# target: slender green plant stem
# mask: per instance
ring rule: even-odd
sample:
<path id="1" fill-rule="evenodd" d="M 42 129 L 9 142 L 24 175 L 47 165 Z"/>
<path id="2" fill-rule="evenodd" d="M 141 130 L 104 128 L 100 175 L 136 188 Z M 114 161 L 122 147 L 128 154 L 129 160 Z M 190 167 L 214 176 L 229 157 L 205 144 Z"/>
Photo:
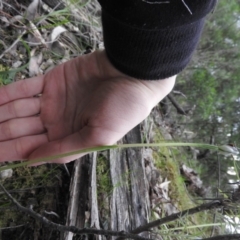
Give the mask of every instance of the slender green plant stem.
<path id="1" fill-rule="evenodd" d="M 18 161 L 24 161 L 24 162 L 12 164 L 2 167 L 0 167 L 0 171 L 12 168 L 13 169 L 19 167 L 28 166 L 36 163 L 43 162 L 51 162 L 52 160 L 65 157 L 79 154 L 84 153 L 90 153 L 96 151 L 102 151 L 114 148 L 117 148 L 117 145 L 113 145 L 109 146 L 105 146 L 89 148 L 84 149 L 60 154 L 44 157 L 31 160 L 26 159 L 22 159 Z"/>
<path id="2" fill-rule="evenodd" d="M 218 150 L 218 146 L 208 144 L 194 143 L 187 143 L 167 141 L 162 141 L 164 142 L 156 143 L 151 143 L 145 144 L 141 143 L 135 144 L 127 144 L 111 145 L 101 146 L 83 149 L 65 153 L 34 159 L 33 160 L 23 159 L 19 160 L 24 162 L 14 164 L 10 164 L 6 166 L 0 168 L 0 171 L 12 168 L 13 169 L 14 168 L 31 165 L 36 163 L 43 162 L 51 162 L 52 160 L 80 154 L 86 153 L 90 153 L 96 151 L 100 151 L 119 148 L 123 148 L 144 147 L 184 147 L 188 146 L 205 148 L 213 150 Z"/>
<path id="3" fill-rule="evenodd" d="M 205 148 L 213 150 L 218 150 L 218 146 L 213 145 L 209 144 L 193 143 L 189 143 L 175 142 L 169 141 L 171 142 L 164 141 L 161 143 L 156 143 L 140 144 L 141 143 L 133 144 L 120 144 L 116 146 L 119 148 L 125 148 L 142 147 L 185 147 L 189 146 L 196 147 Z"/>

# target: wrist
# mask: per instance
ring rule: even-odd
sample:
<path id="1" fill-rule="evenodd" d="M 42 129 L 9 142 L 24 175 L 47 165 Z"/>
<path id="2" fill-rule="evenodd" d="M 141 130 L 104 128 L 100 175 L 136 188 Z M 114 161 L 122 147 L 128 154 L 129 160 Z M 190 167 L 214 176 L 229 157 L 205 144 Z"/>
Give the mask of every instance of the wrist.
<path id="1" fill-rule="evenodd" d="M 129 76 L 115 68 L 109 60 L 107 56 L 105 51 L 97 51 L 93 53 L 96 54 L 98 65 L 100 75 L 105 77 L 106 78 L 117 79 L 121 78 L 123 82 L 124 81 L 130 82 L 138 89 L 140 94 L 144 95 L 146 97 L 147 101 L 151 103 L 151 108 L 152 108 L 171 92 L 174 86 L 176 78 L 176 75 L 172 76 L 168 78 L 156 80 L 143 80 L 139 79 Z"/>
<path id="2" fill-rule="evenodd" d="M 177 75 L 164 79 L 158 80 L 139 80 L 149 91 L 149 96 L 152 100 L 153 107 L 156 105 L 165 97 L 171 92 L 175 84 L 176 76 Z"/>

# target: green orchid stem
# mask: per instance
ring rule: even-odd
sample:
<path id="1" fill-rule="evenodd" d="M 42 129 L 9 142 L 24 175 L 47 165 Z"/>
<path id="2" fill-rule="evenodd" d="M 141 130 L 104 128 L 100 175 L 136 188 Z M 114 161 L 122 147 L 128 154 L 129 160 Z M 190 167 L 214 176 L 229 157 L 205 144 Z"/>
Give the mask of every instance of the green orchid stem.
<path id="1" fill-rule="evenodd" d="M 105 146 L 89 148 L 84 149 L 60 154 L 44 157 L 31 160 L 25 159 L 19 160 L 24 162 L 12 164 L 8 164 L 7 166 L 1 167 L 0 166 L 0 171 L 8 169 L 13 169 L 18 167 L 29 166 L 30 166 L 36 163 L 45 162 L 50 162 L 53 160 L 61 158 L 79 154 L 84 153 L 89 153 L 97 151 L 102 151 L 119 147 L 116 145 L 113 145 L 109 146 Z"/>
<path id="2" fill-rule="evenodd" d="M 188 146 L 197 147 L 205 148 L 214 150 L 218 150 L 218 146 L 213 145 L 209 144 L 193 143 L 171 142 L 165 142 L 167 141 L 160 143 L 155 143 L 143 144 L 139 143 L 135 144 L 120 144 L 116 146 L 119 148 L 125 148 L 142 147 L 184 147 Z"/>
<path id="3" fill-rule="evenodd" d="M 26 159 L 22 159 L 24 162 L 13 164 L 9 164 L 6 166 L 0 168 L 0 171 L 12 168 L 12 169 L 15 168 L 19 167 L 32 165 L 36 163 L 45 162 L 51 162 L 52 160 L 66 157 L 80 154 L 85 153 L 89 153 L 97 151 L 102 151 L 111 149 L 124 148 L 133 148 L 138 147 L 136 148 L 143 147 L 181 147 L 188 146 L 205 148 L 214 150 L 218 150 L 218 146 L 207 144 L 195 143 L 167 142 L 165 141 L 161 143 L 153 143 L 145 144 L 141 143 L 133 144 L 127 144 L 111 145 L 95 147 L 78 150 L 61 154 L 59 154 L 51 156 L 39 158 L 31 160 Z"/>

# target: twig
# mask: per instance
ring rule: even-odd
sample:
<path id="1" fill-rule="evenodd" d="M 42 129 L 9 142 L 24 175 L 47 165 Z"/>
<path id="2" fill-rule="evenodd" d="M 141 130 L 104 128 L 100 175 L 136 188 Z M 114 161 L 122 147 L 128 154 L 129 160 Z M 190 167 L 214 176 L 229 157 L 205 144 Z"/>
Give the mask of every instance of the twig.
<path id="1" fill-rule="evenodd" d="M 27 224 L 22 224 L 20 225 L 8 227 L 6 227 L 0 228 L 0 231 L 5 230 L 19 228 L 24 226 Z"/>
<path id="2" fill-rule="evenodd" d="M 50 14 L 51 13 L 57 9 L 61 4 L 61 1 L 59 1 L 59 2 L 53 9 L 52 8 L 49 14 L 48 14 L 41 19 L 36 25 L 37 26 L 41 24 L 41 23 L 47 19 L 47 16 L 48 18 Z"/>
<path id="3" fill-rule="evenodd" d="M 11 8 L 17 13 L 20 15 L 22 14 L 15 8 L 10 4 L 9 4 L 4 1 L 1 3 L 5 5 L 10 8 Z"/>
<path id="4" fill-rule="evenodd" d="M 177 113 L 183 115 L 187 115 L 190 110 L 191 109 L 187 110 L 184 110 L 178 103 L 172 95 L 171 93 L 167 96 L 170 101 L 177 110 Z"/>
<path id="5" fill-rule="evenodd" d="M 26 30 L 24 30 L 20 35 L 13 43 L 13 44 L 0 55 L 0 59 L 8 52 L 19 42 L 22 37 L 26 32 Z"/>
<path id="6" fill-rule="evenodd" d="M 33 22 L 29 20 L 30 28 L 30 29 L 32 32 L 32 33 L 36 39 L 40 41 L 41 44 L 47 48 L 48 47 L 45 41 L 40 32 L 36 26 Z"/>
<path id="7" fill-rule="evenodd" d="M 187 96 L 181 92 L 176 90 L 173 90 L 172 93 L 183 96 L 183 97 L 187 99 Z"/>
<path id="8" fill-rule="evenodd" d="M 37 187 L 25 188 L 13 190 L 7 191 L 10 193 L 27 192 L 26 191 L 42 188 L 47 188 L 44 186 L 35 186 Z M 5 192 L 1 191 L 0 190 L 0 195 L 3 194 L 5 194 Z M 48 188 L 55 187 L 53 186 L 48 186 Z"/>
<path id="9" fill-rule="evenodd" d="M 223 206 L 224 202 L 225 201 L 219 200 L 204 204 L 203 204 L 193 208 L 185 210 L 184 211 L 173 214 L 164 218 L 159 219 L 155 221 L 149 223 L 143 226 L 141 226 L 137 228 L 130 232 L 133 233 L 138 234 L 145 231 L 149 231 L 150 228 L 157 227 L 166 223 L 172 221 L 176 220 L 186 215 L 191 215 L 202 211 L 207 210 L 213 209 L 218 207 Z"/>
<path id="10" fill-rule="evenodd" d="M 152 239 L 146 238 L 138 236 L 134 234 L 122 231 L 118 232 L 117 231 L 103 230 L 99 230 L 91 228 L 86 228 L 80 229 L 76 227 L 72 226 L 66 226 L 52 222 L 45 217 L 37 213 L 30 208 L 23 207 L 15 198 L 14 199 L 3 186 L 1 183 L 0 186 L 7 196 L 17 207 L 20 211 L 34 218 L 39 221 L 44 225 L 46 225 L 51 228 L 62 232 L 68 231 L 77 234 L 90 234 L 105 235 L 121 237 L 133 239 L 142 240 L 154 240 Z"/>

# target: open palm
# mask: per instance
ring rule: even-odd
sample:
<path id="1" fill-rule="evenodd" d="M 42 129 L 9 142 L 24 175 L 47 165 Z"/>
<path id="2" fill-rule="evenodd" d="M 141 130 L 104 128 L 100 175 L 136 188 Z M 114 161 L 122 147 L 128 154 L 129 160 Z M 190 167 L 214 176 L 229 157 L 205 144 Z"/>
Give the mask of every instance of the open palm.
<path id="1" fill-rule="evenodd" d="M 106 56 L 104 51 L 97 51 L 91 54 L 79 57 L 58 66 L 45 75 L 17 82 L 0 89 L 0 161 L 5 161 L 23 159 L 27 158 L 31 159 L 63 153 L 90 147 L 113 144 L 123 136 L 130 130 L 148 116 L 152 108 L 164 97 L 171 91 L 175 81 L 175 77 L 159 81 L 142 81 L 127 76 L 117 70 L 111 65 Z M 62 163 L 68 162 L 75 159 L 80 156 L 72 156 L 60 159 L 56 159 L 55 162 Z M 32 97 L 40 94 L 40 97 Z"/>

